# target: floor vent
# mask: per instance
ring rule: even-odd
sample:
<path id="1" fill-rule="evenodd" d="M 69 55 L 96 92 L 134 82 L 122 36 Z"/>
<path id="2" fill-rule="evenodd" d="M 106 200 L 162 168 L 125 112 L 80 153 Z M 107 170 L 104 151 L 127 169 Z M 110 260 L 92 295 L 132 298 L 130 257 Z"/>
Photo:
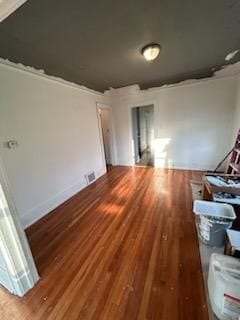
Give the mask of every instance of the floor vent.
<path id="1" fill-rule="evenodd" d="M 89 184 L 95 181 L 96 179 L 95 172 L 93 171 L 91 172 L 85 176 L 88 184 Z"/>

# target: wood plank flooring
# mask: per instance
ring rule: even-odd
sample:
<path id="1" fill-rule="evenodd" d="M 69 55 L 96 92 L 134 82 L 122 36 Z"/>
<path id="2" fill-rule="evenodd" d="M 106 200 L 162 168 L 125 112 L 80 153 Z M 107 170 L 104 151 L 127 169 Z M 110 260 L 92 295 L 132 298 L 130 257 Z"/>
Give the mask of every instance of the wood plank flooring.
<path id="1" fill-rule="evenodd" d="M 192 211 L 191 194 L 189 180 L 197 178 L 199 174 L 191 171 L 169 170 L 146 168 L 114 167 L 111 171 L 96 182 L 66 202 L 26 231 L 41 278 L 36 287 L 22 299 L 8 294 L 4 289 L 0 289 L 0 319 L 33 320 L 59 319 L 74 320 L 206 320 L 208 318 L 196 231 Z"/>

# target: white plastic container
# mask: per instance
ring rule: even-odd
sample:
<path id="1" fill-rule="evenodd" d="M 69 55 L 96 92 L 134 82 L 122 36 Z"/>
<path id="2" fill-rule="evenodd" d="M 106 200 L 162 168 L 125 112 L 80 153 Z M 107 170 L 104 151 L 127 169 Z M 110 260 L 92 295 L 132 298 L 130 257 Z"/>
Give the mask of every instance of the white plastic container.
<path id="1" fill-rule="evenodd" d="M 220 320 L 240 320 L 240 260 L 236 258 L 231 257 L 214 253 L 212 254 L 209 268 L 208 284 L 208 288 L 210 299 L 211 304 L 213 311 Z"/>
<path id="2" fill-rule="evenodd" d="M 228 204 L 223 203 L 219 203 L 211 201 L 199 200 L 195 200 L 194 203 L 194 208 L 193 210 L 195 214 L 200 215 L 208 216 L 226 219 L 228 220 L 232 220 L 232 221 L 236 219 L 236 215 L 234 210 L 232 206 Z"/>
<path id="3" fill-rule="evenodd" d="M 195 214 L 200 216 L 198 223 L 199 235 L 202 242 L 208 245 L 213 246 L 223 246 L 224 244 L 227 229 L 231 228 L 233 222 L 236 218 L 235 212 L 232 206 L 228 204 L 212 202 L 211 201 L 195 200 L 194 203 L 194 208 L 193 210 Z"/>

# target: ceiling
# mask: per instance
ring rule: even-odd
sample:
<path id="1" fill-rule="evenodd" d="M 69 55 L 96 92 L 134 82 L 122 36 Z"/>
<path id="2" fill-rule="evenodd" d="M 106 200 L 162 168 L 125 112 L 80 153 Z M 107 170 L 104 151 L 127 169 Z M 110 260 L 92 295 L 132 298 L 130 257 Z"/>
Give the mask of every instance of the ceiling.
<path id="1" fill-rule="evenodd" d="M 117 1 L 111 0 L 92 1 L 88 0 L 29 0 L 0 24 L 0 57 L 9 59 L 10 61 L 45 70 L 48 75 L 56 76 L 102 92 L 110 87 L 116 88 L 133 84 L 139 84 L 141 88 L 147 88 L 172 83 L 191 78 L 200 78 L 212 75 L 213 70 L 227 63 L 224 59 L 229 52 L 240 48 L 240 0 L 121 0 Z M 142 46 L 155 41 L 160 44 L 162 48 L 159 58 L 152 62 L 146 62 L 140 52 Z M 240 60 L 239 53 L 228 63 L 232 63 Z"/>

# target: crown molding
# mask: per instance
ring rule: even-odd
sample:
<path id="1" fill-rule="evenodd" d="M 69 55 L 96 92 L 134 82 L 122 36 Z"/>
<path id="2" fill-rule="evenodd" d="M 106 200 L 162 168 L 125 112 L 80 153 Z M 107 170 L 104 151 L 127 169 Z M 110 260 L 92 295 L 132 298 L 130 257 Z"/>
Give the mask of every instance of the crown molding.
<path id="1" fill-rule="evenodd" d="M 11 14 L 15 11 L 27 1 L 28 0 L 3 0 L 1 1 L 0 2 L 0 22 L 1 22 L 5 19 Z"/>
<path id="2" fill-rule="evenodd" d="M 2 66 L 6 68 L 12 69 L 18 72 L 26 73 L 31 76 L 35 77 L 39 77 L 47 81 L 50 81 L 79 90 L 96 96 L 97 95 L 103 97 L 105 96 L 104 93 L 85 87 L 86 86 L 76 84 L 76 83 L 65 80 L 59 77 L 51 76 L 47 75 L 44 70 L 38 70 L 32 67 L 23 65 L 24 64 L 18 63 L 14 63 L 7 59 L 4 59 L 0 57 L 0 66 Z"/>

